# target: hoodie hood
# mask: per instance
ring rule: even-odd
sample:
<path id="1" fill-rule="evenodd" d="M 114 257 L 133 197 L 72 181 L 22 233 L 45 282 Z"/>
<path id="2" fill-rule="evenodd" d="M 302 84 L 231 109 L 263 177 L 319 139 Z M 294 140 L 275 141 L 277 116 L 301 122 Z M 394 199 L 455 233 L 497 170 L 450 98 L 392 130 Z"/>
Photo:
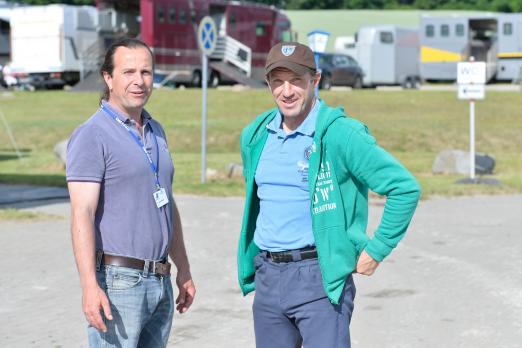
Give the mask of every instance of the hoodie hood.
<path id="1" fill-rule="evenodd" d="M 322 139 L 327 130 L 329 126 L 339 118 L 343 118 L 346 117 L 344 112 L 344 108 L 340 107 L 332 108 L 327 106 L 323 101 L 319 99 L 319 101 L 321 104 L 316 125 L 314 140 L 317 141 Z"/>

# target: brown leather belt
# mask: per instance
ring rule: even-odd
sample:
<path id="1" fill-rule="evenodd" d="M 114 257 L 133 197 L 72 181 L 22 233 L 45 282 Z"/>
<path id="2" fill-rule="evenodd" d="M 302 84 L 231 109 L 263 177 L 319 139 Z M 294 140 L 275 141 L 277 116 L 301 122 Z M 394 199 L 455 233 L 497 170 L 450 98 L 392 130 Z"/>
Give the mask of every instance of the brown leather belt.
<path id="1" fill-rule="evenodd" d="M 292 250 L 278 252 L 274 252 L 266 251 L 266 255 L 274 262 L 278 263 L 285 262 L 294 262 L 309 259 L 313 259 L 318 257 L 318 255 L 315 247 L 307 247 L 307 248 Z"/>
<path id="2" fill-rule="evenodd" d="M 140 270 L 145 270 L 145 262 L 144 260 L 121 256 L 111 255 L 107 254 L 103 254 L 102 259 L 102 264 L 130 268 Z M 149 261 L 148 273 L 153 273 L 164 276 L 170 275 L 171 264 L 166 260 L 164 261 Z"/>

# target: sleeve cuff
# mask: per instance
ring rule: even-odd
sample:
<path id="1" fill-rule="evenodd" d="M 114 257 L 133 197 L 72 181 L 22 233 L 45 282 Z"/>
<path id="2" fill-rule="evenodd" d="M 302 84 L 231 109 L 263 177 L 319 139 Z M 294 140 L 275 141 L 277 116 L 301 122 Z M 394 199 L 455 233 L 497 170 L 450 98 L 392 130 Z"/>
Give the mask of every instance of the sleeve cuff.
<path id="1" fill-rule="evenodd" d="M 365 251 L 374 259 L 378 262 L 382 262 L 383 259 L 390 254 L 393 249 L 393 247 L 391 247 L 384 243 L 380 240 L 375 237 L 369 241 L 365 248 Z"/>
<path id="2" fill-rule="evenodd" d="M 92 176 L 67 176 L 66 181 L 69 182 L 91 182 L 100 183 L 104 180 L 101 178 L 96 177 Z"/>

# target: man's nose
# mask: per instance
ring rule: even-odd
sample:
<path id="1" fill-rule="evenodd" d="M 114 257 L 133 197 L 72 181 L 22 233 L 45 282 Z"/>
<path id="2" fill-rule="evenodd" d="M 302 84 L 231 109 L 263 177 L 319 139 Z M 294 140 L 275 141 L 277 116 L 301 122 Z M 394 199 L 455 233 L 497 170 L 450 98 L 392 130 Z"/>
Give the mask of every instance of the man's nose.
<path id="1" fill-rule="evenodd" d="M 143 75 L 139 72 L 138 71 L 135 75 L 134 79 L 135 83 L 135 84 L 139 85 L 143 85 L 144 84 L 144 80 Z"/>
<path id="2" fill-rule="evenodd" d="M 292 85 L 289 81 L 285 81 L 283 84 L 283 95 L 285 96 L 289 96 L 293 94 L 293 90 Z"/>

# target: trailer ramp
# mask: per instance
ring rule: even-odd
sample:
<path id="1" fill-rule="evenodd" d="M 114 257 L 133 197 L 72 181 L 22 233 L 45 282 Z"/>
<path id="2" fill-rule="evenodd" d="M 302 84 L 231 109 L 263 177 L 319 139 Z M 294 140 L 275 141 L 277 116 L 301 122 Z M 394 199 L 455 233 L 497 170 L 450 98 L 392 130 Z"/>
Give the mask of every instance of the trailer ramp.
<path id="1" fill-rule="evenodd" d="M 221 75 L 226 77 L 240 84 L 242 84 L 251 88 L 264 88 L 267 86 L 263 82 L 253 79 L 247 76 L 236 68 L 222 61 L 210 61 L 209 65 L 213 70 L 218 71 Z"/>

